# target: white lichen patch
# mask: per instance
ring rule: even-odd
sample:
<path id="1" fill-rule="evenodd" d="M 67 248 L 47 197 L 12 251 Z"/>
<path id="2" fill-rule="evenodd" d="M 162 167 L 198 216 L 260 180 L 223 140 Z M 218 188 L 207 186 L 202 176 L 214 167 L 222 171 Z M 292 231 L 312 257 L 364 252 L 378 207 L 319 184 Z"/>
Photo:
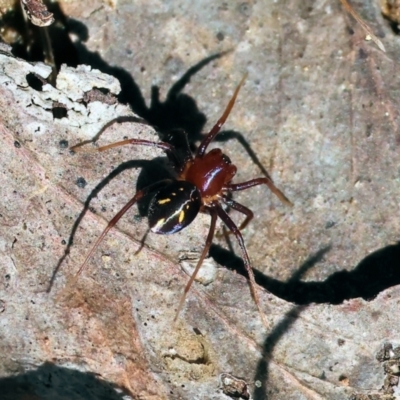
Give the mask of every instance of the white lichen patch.
<path id="1" fill-rule="evenodd" d="M 126 106 L 117 103 L 113 104 L 106 104 L 99 101 L 93 101 L 88 103 L 84 101 L 85 94 L 94 89 L 100 89 L 116 96 L 121 90 L 119 82 L 116 78 L 93 69 L 89 66 L 83 65 L 74 68 L 63 65 L 58 75 L 55 87 L 45 81 L 51 75 L 51 67 L 41 63 L 29 63 L 4 52 L 0 52 L 0 84 L 12 92 L 15 102 L 24 107 L 26 113 L 34 117 L 35 121 L 40 121 L 79 128 L 81 138 L 85 140 L 94 137 L 105 124 L 119 116 L 133 115 L 131 110 Z M 66 108 L 66 116 L 55 120 L 52 110 L 56 107 Z M 42 130 L 30 129 L 31 134 L 42 134 L 46 130 L 44 126 Z M 29 83 L 29 78 L 37 79 L 39 88 Z"/>
<path id="2" fill-rule="evenodd" d="M 82 99 L 84 94 L 94 88 L 101 88 L 108 89 L 111 93 L 116 94 L 120 93 L 121 88 L 118 80 L 111 76 L 103 73 L 86 65 L 78 65 L 77 68 L 72 68 L 63 64 L 57 77 L 57 81 L 56 85 L 59 90 L 65 93 L 68 93 L 69 98 L 74 101 L 78 101 Z"/>

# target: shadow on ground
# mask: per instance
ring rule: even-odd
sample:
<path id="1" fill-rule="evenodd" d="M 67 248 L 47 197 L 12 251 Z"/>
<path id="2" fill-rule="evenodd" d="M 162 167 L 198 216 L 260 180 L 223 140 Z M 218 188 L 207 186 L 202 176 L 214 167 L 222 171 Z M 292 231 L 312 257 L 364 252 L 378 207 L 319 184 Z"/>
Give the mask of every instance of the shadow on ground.
<path id="1" fill-rule="evenodd" d="M 118 387 L 103 380 L 96 374 L 79 371 L 54 365 L 53 363 L 47 362 L 36 368 L 18 375 L 0 379 L 0 396 L 2 400 L 25 400 L 29 399 L 52 400 L 98 400 L 102 399 L 113 400 L 122 400 L 127 398 L 126 395 L 131 395 L 126 389 Z"/>
<path id="2" fill-rule="evenodd" d="M 299 305 L 307 305 L 313 303 L 320 303 L 339 304 L 346 300 L 361 298 L 368 301 L 372 300 L 381 292 L 390 287 L 400 284 L 400 270 L 399 266 L 400 252 L 400 242 L 378 250 L 368 255 L 351 271 L 344 270 L 336 272 L 322 281 L 301 281 L 300 277 L 317 262 L 322 260 L 324 254 L 330 251 L 330 247 L 323 248 L 305 262 L 289 280 L 282 282 L 267 276 L 255 269 L 254 273 L 257 284 L 283 300 Z M 209 254 L 220 264 L 247 277 L 242 260 L 231 252 L 213 244 Z"/>
<path id="3" fill-rule="evenodd" d="M 398 262 L 400 255 L 400 243 L 377 250 L 366 257 L 351 271 L 340 271 L 329 276 L 324 282 L 302 282 L 301 279 L 304 274 L 322 260 L 325 254 L 331 249 L 327 246 L 308 258 L 286 282 L 280 282 L 255 271 L 257 283 L 278 297 L 296 304 L 280 321 L 266 338 L 263 345 L 262 355 L 259 361 L 253 381 L 262 383 L 254 389 L 253 400 L 267 400 L 269 390 L 275 390 L 268 387 L 269 363 L 274 349 L 279 340 L 307 307 L 310 303 L 323 303 L 338 304 L 350 299 L 360 297 L 366 300 L 371 300 L 384 290 L 400 283 L 400 270 Z M 239 269 L 234 268 L 239 272 L 245 274 L 244 268 L 240 259 L 232 261 Z M 221 249 L 213 249 L 218 253 Z"/>

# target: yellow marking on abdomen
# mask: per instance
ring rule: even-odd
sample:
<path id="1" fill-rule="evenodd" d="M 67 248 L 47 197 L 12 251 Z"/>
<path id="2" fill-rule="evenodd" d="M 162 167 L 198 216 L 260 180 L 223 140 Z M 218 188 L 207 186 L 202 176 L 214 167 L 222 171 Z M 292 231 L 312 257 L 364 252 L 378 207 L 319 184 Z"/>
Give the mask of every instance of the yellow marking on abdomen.
<path id="1" fill-rule="evenodd" d="M 161 200 L 160 201 L 159 199 L 157 203 L 161 205 L 167 203 L 171 201 L 171 200 L 170 198 L 166 198 Z"/>

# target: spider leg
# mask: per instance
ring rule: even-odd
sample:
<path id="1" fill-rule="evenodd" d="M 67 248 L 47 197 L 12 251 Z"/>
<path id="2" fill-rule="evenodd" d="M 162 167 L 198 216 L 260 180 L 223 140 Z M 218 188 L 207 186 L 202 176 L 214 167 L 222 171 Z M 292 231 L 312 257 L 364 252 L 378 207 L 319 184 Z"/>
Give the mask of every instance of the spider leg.
<path id="1" fill-rule="evenodd" d="M 178 308 L 174 318 L 175 323 L 183 306 L 185 301 L 186 296 L 189 291 L 192 284 L 195 279 L 198 272 L 203 262 L 209 251 L 213 238 L 215 230 L 217 218 L 217 212 L 212 208 L 207 208 L 211 216 L 211 222 L 209 232 L 205 244 L 204 248 L 195 268 L 195 269 L 186 285 L 178 306 Z"/>
<path id="2" fill-rule="evenodd" d="M 119 220 L 136 202 L 152 191 L 156 190 L 163 186 L 171 180 L 163 180 L 148 186 L 143 189 L 138 191 L 132 199 L 112 218 L 95 243 L 92 247 L 69 286 L 73 285 L 86 266 L 89 260 L 110 229 L 114 227 Z"/>
<path id="3" fill-rule="evenodd" d="M 218 133 L 228 117 L 233 107 L 240 89 L 244 82 L 247 77 L 247 72 L 243 77 L 239 84 L 236 88 L 234 93 L 227 106 L 224 112 L 217 122 L 200 144 L 199 148 L 197 149 L 196 156 L 202 157 L 204 154 L 208 146 L 212 141 Z"/>
<path id="4" fill-rule="evenodd" d="M 87 142 L 80 143 L 74 146 L 69 149 L 75 152 L 79 152 L 83 151 L 88 153 L 99 152 L 105 151 L 109 149 L 131 144 L 134 145 L 140 145 L 158 148 L 166 152 L 169 159 L 174 163 L 176 167 L 179 167 L 181 163 L 179 156 L 174 146 L 166 142 L 157 142 L 140 139 L 128 139 L 121 141 L 117 142 L 93 149 L 87 150 L 82 148 L 83 145 L 87 143 Z"/>
<path id="5" fill-rule="evenodd" d="M 122 116 L 116 117 L 111 120 L 104 125 L 92 139 L 86 140 L 85 140 L 74 146 L 73 147 L 73 148 L 77 148 L 85 145 L 91 143 L 96 143 L 99 139 L 103 133 L 105 131 L 110 127 L 115 124 L 118 123 L 120 124 L 129 122 L 130 123 L 138 123 L 147 126 L 151 125 L 145 119 L 132 115 L 125 115 L 127 116 Z"/>
<path id="6" fill-rule="evenodd" d="M 149 226 L 142 238 L 140 242 L 140 246 L 136 251 L 134 254 L 135 256 L 139 254 L 143 248 L 149 232 L 150 232 L 150 229 Z"/>
<path id="7" fill-rule="evenodd" d="M 101 152 L 112 148 L 119 147 L 125 145 L 131 144 L 136 145 L 141 145 L 153 147 L 156 147 L 165 151 L 169 151 L 173 152 L 174 148 L 170 144 L 163 142 L 155 142 L 146 140 L 138 139 L 128 139 L 126 140 L 120 141 L 91 150 L 85 150 L 85 152 Z M 75 152 L 78 152 L 82 151 L 82 147 L 80 143 L 72 147 L 69 149 Z"/>
<path id="8" fill-rule="evenodd" d="M 254 217 L 254 213 L 248 208 L 237 202 L 225 196 L 221 196 L 221 200 L 231 208 L 239 212 L 240 212 L 246 216 L 245 220 L 241 223 L 238 229 L 240 230 L 240 231 L 244 229 L 253 218 Z M 233 233 L 232 231 L 229 233 Z"/>
<path id="9" fill-rule="evenodd" d="M 267 185 L 270 190 L 284 203 L 288 205 L 293 206 L 290 200 L 275 186 L 271 178 L 263 177 L 265 178 L 258 178 L 247 181 L 242 183 L 236 184 L 229 184 L 224 187 L 223 190 L 232 191 L 238 191 L 247 189 L 255 186 L 264 184 Z"/>
<path id="10" fill-rule="evenodd" d="M 244 242 L 243 238 L 238 228 L 233 221 L 220 205 L 216 203 L 215 208 L 218 215 L 221 219 L 232 232 L 235 236 L 238 242 L 240 247 L 245 268 L 248 274 L 251 291 L 253 298 L 259 313 L 264 326 L 268 328 L 268 324 L 265 316 L 262 311 L 259 302 L 259 298 L 256 284 L 251 264 Z"/>

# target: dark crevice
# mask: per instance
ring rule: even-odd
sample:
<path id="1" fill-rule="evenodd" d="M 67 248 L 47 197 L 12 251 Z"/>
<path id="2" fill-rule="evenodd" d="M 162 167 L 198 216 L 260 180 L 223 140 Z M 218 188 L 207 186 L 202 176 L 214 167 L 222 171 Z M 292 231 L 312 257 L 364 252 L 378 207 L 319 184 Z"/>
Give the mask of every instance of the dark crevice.
<path id="1" fill-rule="evenodd" d="M 56 119 L 60 119 L 68 116 L 68 112 L 66 106 L 62 104 L 57 102 L 58 103 L 53 103 L 52 114 L 53 112 L 53 118 Z"/>
<path id="2" fill-rule="evenodd" d="M 33 73 L 29 73 L 26 75 L 26 79 L 29 86 L 33 89 L 37 91 L 42 91 L 42 88 L 44 84 L 43 80 Z"/>

